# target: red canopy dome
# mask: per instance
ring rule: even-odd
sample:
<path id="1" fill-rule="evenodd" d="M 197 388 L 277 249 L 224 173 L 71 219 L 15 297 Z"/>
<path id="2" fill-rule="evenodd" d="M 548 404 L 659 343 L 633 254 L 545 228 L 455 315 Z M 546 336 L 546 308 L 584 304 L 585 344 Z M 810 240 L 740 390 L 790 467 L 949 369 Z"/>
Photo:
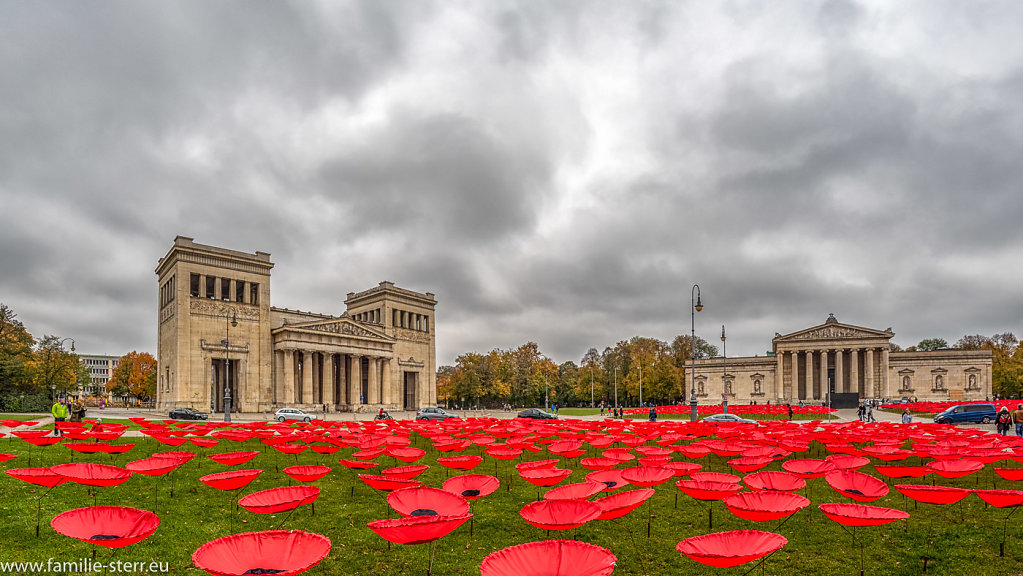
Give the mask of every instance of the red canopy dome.
<path id="1" fill-rule="evenodd" d="M 411 479 L 415 477 L 429 469 L 429 465 L 422 464 L 420 465 L 412 465 L 383 469 L 381 472 L 385 477 L 407 480 Z"/>
<path id="2" fill-rule="evenodd" d="M 604 485 L 592 482 L 583 482 L 577 483 L 569 484 L 551 489 L 544 494 L 544 499 L 550 500 L 561 499 L 587 499 L 601 492 L 605 489 Z"/>
<path id="3" fill-rule="evenodd" d="M 139 542 L 155 532 L 160 523 L 158 516 L 152 512 L 128 507 L 112 506 L 94 506 L 66 511 L 52 519 L 51 526 L 55 531 L 69 537 L 110 548 L 121 548 Z"/>
<path id="4" fill-rule="evenodd" d="M 421 544 L 435 540 L 446 535 L 471 518 L 471 512 L 458 516 L 422 516 L 380 520 L 367 523 L 367 527 L 386 540 L 398 544 Z"/>
<path id="5" fill-rule="evenodd" d="M 410 479 L 404 479 L 395 477 L 381 476 L 366 474 L 359 474 L 358 478 L 374 489 L 390 492 L 397 489 L 411 487 L 420 485 L 421 481 Z"/>
<path id="6" fill-rule="evenodd" d="M 638 466 L 622 470 L 622 477 L 631 484 L 641 487 L 652 487 L 663 483 L 674 476 L 674 472 L 666 468 L 647 466 Z"/>
<path id="7" fill-rule="evenodd" d="M 754 521 L 768 521 L 786 517 L 808 506 L 811 502 L 806 497 L 788 492 L 770 491 L 766 492 L 748 492 L 738 493 L 725 497 L 722 501 L 731 512 L 741 518 Z"/>
<path id="8" fill-rule="evenodd" d="M 929 503 L 943 505 L 955 503 L 967 497 L 971 492 L 971 490 L 953 487 L 922 485 L 895 485 L 895 488 L 904 495 L 919 502 Z"/>
<path id="9" fill-rule="evenodd" d="M 534 542 L 508 547 L 488 555 L 480 565 L 481 576 L 607 576 L 613 572 L 617 559 L 614 554 L 602 547 L 580 541 L 548 540 Z"/>
<path id="10" fill-rule="evenodd" d="M 795 459 L 782 462 L 782 469 L 797 475 L 804 479 L 817 478 L 822 477 L 827 473 L 835 469 L 834 463 L 819 459 Z"/>
<path id="11" fill-rule="evenodd" d="M 444 490 L 468 499 L 476 499 L 484 497 L 491 494 L 496 491 L 500 484 L 497 478 L 489 475 L 475 474 L 469 474 L 453 477 L 447 480 L 442 485 Z"/>
<path id="12" fill-rule="evenodd" d="M 619 518 L 624 516 L 637 508 L 649 499 L 656 491 L 651 488 L 645 488 L 641 489 L 622 491 L 593 501 L 601 508 L 601 513 L 597 519 L 600 520 L 607 520 Z"/>
<path id="13" fill-rule="evenodd" d="M 329 466 L 315 465 L 300 465 L 287 467 L 282 470 L 286 475 L 299 482 L 309 482 L 319 480 L 328 474 L 331 470 Z"/>
<path id="14" fill-rule="evenodd" d="M 440 457 L 436 459 L 437 463 L 451 469 L 464 471 L 473 469 L 482 462 L 482 457 L 471 455 L 460 455 L 462 456 Z"/>
<path id="15" fill-rule="evenodd" d="M 152 476 L 158 476 L 169 473 L 182 464 L 178 459 L 164 458 L 147 458 L 140 460 L 130 462 L 125 465 L 126 469 L 134 473 Z"/>
<path id="16" fill-rule="evenodd" d="M 53 466 L 49 469 L 64 477 L 68 480 L 80 484 L 94 486 L 112 486 L 120 484 L 126 481 L 132 476 L 132 472 L 116 466 L 90 463 L 76 462 L 77 463 L 62 464 Z"/>
<path id="17" fill-rule="evenodd" d="M 49 488 L 62 484 L 68 479 L 47 468 L 17 468 L 4 471 L 10 476 L 28 483 Z"/>
<path id="18" fill-rule="evenodd" d="M 232 534 L 203 544 L 192 554 L 193 564 L 215 576 L 238 576 L 246 574 L 272 574 L 276 576 L 289 576 L 301 573 L 316 565 L 330 553 L 331 541 L 325 536 L 297 530 L 289 531 L 272 531 Z"/>
<path id="19" fill-rule="evenodd" d="M 590 473 L 585 476 L 585 480 L 589 482 L 600 483 L 606 485 L 602 492 L 610 492 L 630 484 L 622 475 L 622 470 L 618 469 L 609 469 Z"/>
<path id="20" fill-rule="evenodd" d="M 790 492 L 804 488 L 806 485 L 806 481 L 798 475 L 783 471 L 762 471 L 746 475 L 743 479 L 746 486 L 755 491 L 781 491 Z"/>
<path id="21" fill-rule="evenodd" d="M 864 473 L 851 470 L 833 470 L 825 475 L 826 482 L 833 488 L 840 493 L 859 502 L 870 502 L 878 499 L 888 494 L 889 490 L 887 484 L 879 479 Z"/>
<path id="22" fill-rule="evenodd" d="M 712 566 L 724 568 L 736 566 L 762 557 L 778 550 L 787 544 L 787 538 L 777 534 L 754 530 L 736 530 L 709 534 L 688 538 L 676 545 L 679 552 L 698 562 Z"/>
<path id="23" fill-rule="evenodd" d="M 844 503 L 826 503 L 818 506 L 821 511 L 829 518 L 834 521 L 847 526 L 871 526 L 884 524 L 910 517 L 908 513 L 900 510 L 882 507 Z"/>
<path id="24" fill-rule="evenodd" d="M 988 504 L 998 508 L 1015 507 L 1023 505 L 1023 491 L 1013 490 L 972 490 L 976 495 Z"/>
<path id="25" fill-rule="evenodd" d="M 586 523 L 599 517 L 602 512 L 601 506 L 585 500 L 569 500 L 542 500 L 528 504 L 521 509 L 520 514 L 528 523 L 539 528 L 549 530 L 565 530 L 579 527 Z"/>
<path id="26" fill-rule="evenodd" d="M 320 488 L 312 486 L 302 485 L 298 486 L 289 486 L 274 488 L 253 493 L 240 498 L 237 504 L 254 513 L 267 514 L 291 510 L 301 506 L 315 501 L 320 493 Z"/>
<path id="27" fill-rule="evenodd" d="M 264 471 L 260 469 L 251 469 L 247 470 L 231 470 L 202 476 L 199 480 L 203 483 L 209 486 L 217 489 L 226 491 L 238 489 L 248 485 Z"/>
<path id="28" fill-rule="evenodd" d="M 221 464 L 232 466 L 239 465 L 247 462 L 259 454 L 259 451 L 243 451 L 239 452 L 235 452 L 207 455 L 210 459 Z"/>
<path id="29" fill-rule="evenodd" d="M 676 486 L 683 492 L 692 497 L 699 500 L 721 500 L 727 496 L 743 490 L 741 485 L 729 482 L 721 482 L 698 480 L 688 480 L 684 479 L 676 482 Z"/>
<path id="30" fill-rule="evenodd" d="M 387 496 L 387 502 L 395 511 L 404 516 L 460 516 L 470 511 L 469 503 L 461 496 L 438 488 L 419 486 L 400 489 L 392 492 Z"/>

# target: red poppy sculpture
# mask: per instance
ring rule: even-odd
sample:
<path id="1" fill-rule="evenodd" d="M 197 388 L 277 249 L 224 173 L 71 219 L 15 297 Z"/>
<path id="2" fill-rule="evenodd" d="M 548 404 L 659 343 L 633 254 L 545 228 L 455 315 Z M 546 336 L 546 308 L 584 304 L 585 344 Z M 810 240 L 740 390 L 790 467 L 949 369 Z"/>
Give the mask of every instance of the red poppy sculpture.
<path id="1" fill-rule="evenodd" d="M 830 486 L 841 494 L 859 502 L 870 502 L 878 499 L 888 494 L 889 490 L 886 483 L 870 475 L 852 470 L 835 469 L 825 474 L 825 480 Z"/>
<path id="2" fill-rule="evenodd" d="M 232 466 L 243 464 L 249 461 L 259 454 L 259 451 L 243 451 L 239 452 L 235 452 L 207 455 L 210 459 L 221 464 Z"/>
<path id="3" fill-rule="evenodd" d="M 553 468 L 534 469 L 524 470 L 519 473 L 520 477 L 539 487 L 549 487 L 557 484 L 572 474 L 572 470 Z"/>
<path id="4" fill-rule="evenodd" d="M 721 568 L 733 567 L 758 559 L 775 552 L 787 544 L 787 539 L 779 534 L 754 530 L 737 530 L 709 534 L 687 538 L 676 545 L 679 552 L 700 563 Z"/>
<path id="5" fill-rule="evenodd" d="M 408 480 L 417 476 L 429 469 L 429 465 L 421 464 L 423 465 L 410 465 L 384 469 L 380 472 L 387 477 Z"/>
<path id="6" fill-rule="evenodd" d="M 548 500 L 561 499 L 587 499 L 603 491 L 605 486 L 601 484 L 590 482 L 581 482 L 560 486 L 552 489 L 546 492 L 543 497 Z"/>
<path id="7" fill-rule="evenodd" d="M 480 566 L 481 576 L 606 576 L 612 573 L 618 559 L 607 549 L 580 541 L 556 540 L 547 540 L 511 546 L 490 554 L 483 561 Z"/>
<path id="8" fill-rule="evenodd" d="M 424 516 L 462 516 L 470 511 L 469 503 L 461 496 L 438 488 L 418 486 L 396 490 L 388 494 L 387 499 L 388 504 L 396 511 L 403 516 L 411 517 Z"/>
<path id="9" fill-rule="evenodd" d="M 674 472 L 666 468 L 646 466 L 638 466 L 622 470 L 622 478 L 635 486 L 644 487 L 651 487 L 659 485 L 674 477 Z"/>
<path id="10" fill-rule="evenodd" d="M 317 465 L 300 465 L 287 467 L 282 470 L 288 476 L 298 482 L 310 482 L 318 480 L 330 473 L 331 468 L 327 466 Z"/>
<path id="11" fill-rule="evenodd" d="M 447 468 L 455 470 L 464 471 L 470 470 L 479 465 L 482 461 L 482 457 L 471 455 L 459 455 L 461 456 L 440 457 L 436 459 L 437 463 Z"/>
<path id="12" fill-rule="evenodd" d="M 320 494 L 320 488 L 312 486 L 301 485 L 274 488 L 249 494 L 239 499 L 238 504 L 251 512 L 262 514 L 269 514 L 296 509 L 300 506 L 314 502 Z"/>
<path id="13" fill-rule="evenodd" d="M 817 507 L 830 519 L 840 524 L 851 527 L 860 526 L 873 526 L 885 524 L 898 520 L 907 518 L 911 515 L 906 512 L 900 510 L 882 507 L 845 503 L 825 503 Z"/>
<path id="14" fill-rule="evenodd" d="M 231 470 L 202 476 L 199 480 L 206 485 L 219 490 L 226 491 L 235 490 L 246 486 L 250 483 L 264 471 L 260 469 L 251 469 L 247 470 Z"/>
<path id="15" fill-rule="evenodd" d="M 62 476 L 69 481 L 87 486 L 115 486 L 127 481 L 132 475 L 131 471 L 112 465 L 77 462 L 76 463 L 62 464 L 53 466 L 49 469 Z"/>
<path id="16" fill-rule="evenodd" d="M 762 471 L 749 474 L 743 478 L 743 483 L 752 490 L 757 491 L 776 491 L 791 492 L 802 489 L 806 486 L 806 481 L 798 475 L 783 471 Z"/>
<path id="17" fill-rule="evenodd" d="M 192 555 L 195 566 L 215 576 L 239 576 L 249 574 L 272 574 L 276 576 L 291 576 L 305 571 L 322 561 L 330 553 L 331 541 L 325 536 L 298 530 L 289 531 L 278 530 L 272 531 L 232 534 L 203 544 Z"/>
<path id="18" fill-rule="evenodd" d="M 738 493 L 725 497 L 722 501 L 730 512 L 743 519 L 755 521 L 768 521 L 787 517 L 810 505 L 810 500 L 803 496 L 787 492 L 777 491 L 765 491 L 763 492 L 748 492 Z"/>
<path id="19" fill-rule="evenodd" d="M 62 484 L 69 479 L 55 472 L 48 468 L 20 468 L 7 470 L 4 472 L 15 478 L 30 484 L 51 488 Z"/>
<path id="20" fill-rule="evenodd" d="M 494 476 L 478 474 L 470 474 L 453 477 L 445 481 L 442 486 L 445 491 L 455 494 L 467 499 L 478 499 L 489 495 L 493 493 L 499 488 L 500 484 L 499 480 Z"/>
<path id="21" fill-rule="evenodd" d="M 421 485 L 421 481 L 412 479 L 404 479 L 395 477 L 371 475 L 372 474 L 358 474 L 359 479 L 372 488 L 378 490 L 388 492 L 399 489 Z"/>
<path id="22" fill-rule="evenodd" d="M 943 478 L 950 479 L 961 477 L 968 475 L 983 469 L 984 464 L 978 461 L 969 459 L 962 459 L 960 460 L 939 460 L 927 463 L 926 467 L 933 472 Z"/>
<path id="23" fill-rule="evenodd" d="M 942 505 L 952 504 L 962 500 L 971 494 L 971 490 L 961 488 L 953 487 L 922 485 L 900 485 L 895 485 L 896 490 L 908 497 L 918 502 L 928 503 Z"/>
<path id="24" fill-rule="evenodd" d="M 379 520 L 367 523 L 367 527 L 386 540 L 395 544 L 410 545 L 427 543 L 438 539 L 448 534 L 466 522 L 473 516 L 470 512 L 459 516 L 424 516 Z"/>
<path id="25" fill-rule="evenodd" d="M 656 491 L 651 488 L 642 488 L 644 489 L 631 490 L 619 492 L 593 501 L 601 508 L 601 513 L 596 520 L 608 520 L 620 518 L 635 510 L 645 502 L 651 498 Z"/>
<path id="26" fill-rule="evenodd" d="M 835 469 L 834 463 L 819 459 L 793 459 L 782 463 L 783 470 L 797 475 L 804 479 L 818 478 L 824 476 L 829 472 Z"/>
<path id="27" fill-rule="evenodd" d="M 111 548 L 121 548 L 143 540 L 155 532 L 160 523 L 159 518 L 153 512 L 118 506 L 94 506 L 66 511 L 52 519 L 51 526 L 55 531 L 69 537 L 93 544 Z"/>
<path id="28" fill-rule="evenodd" d="M 566 530 L 576 528 L 598 518 L 602 512 L 601 506 L 585 500 L 542 500 L 528 504 L 521 509 L 520 514 L 524 520 L 535 527 L 547 530 Z"/>

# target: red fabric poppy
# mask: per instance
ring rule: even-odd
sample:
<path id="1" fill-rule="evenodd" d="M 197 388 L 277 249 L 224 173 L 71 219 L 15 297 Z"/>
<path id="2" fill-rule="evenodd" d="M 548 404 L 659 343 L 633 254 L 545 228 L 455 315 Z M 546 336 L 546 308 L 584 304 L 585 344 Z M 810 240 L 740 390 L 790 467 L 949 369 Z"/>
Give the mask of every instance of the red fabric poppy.
<path id="1" fill-rule="evenodd" d="M 425 454 L 425 450 L 412 447 L 408 447 L 404 448 L 390 448 L 386 449 L 386 454 L 406 463 L 412 463 L 422 458 Z"/>
<path id="2" fill-rule="evenodd" d="M 169 458 L 178 459 L 183 464 L 188 462 L 195 458 L 197 454 L 193 452 L 181 451 L 175 451 L 173 452 L 164 452 L 154 453 L 151 457 L 164 458 Z"/>
<path id="3" fill-rule="evenodd" d="M 741 451 L 741 455 L 744 457 L 768 457 L 775 460 L 784 458 L 792 454 L 791 452 L 780 447 L 766 446 L 758 446 Z"/>
<path id="4" fill-rule="evenodd" d="M 774 460 L 769 457 L 741 457 L 728 460 L 728 464 L 737 471 L 745 473 L 756 471 L 766 467 Z"/>
<path id="5" fill-rule="evenodd" d="M 579 541 L 549 540 L 534 542 L 508 547 L 488 555 L 480 565 L 481 576 L 609 576 L 613 571 L 617 561 L 616 556 L 606 549 L 595 545 Z"/>
<path id="6" fill-rule="evenodd" d="M 919 502 L 943 505 L 952 504 L 966 498 L 971 492 L 971 490 L 953 487 L 922 485 L 894 485 L 899 492 L 908 497 Z"/>
<path id="7" fill-rule="evenodd" d="M 501 460 L 510 460 L 519 457 L 523 450 L 516 448 L 493 447 L 485 449 L 485 453 L 494 458 Z"/>
<path id="8" fill-rule="evenodd" d="M 281 453 L 293 455 L 298 454 L 308 449 L 308 445 L 300 444 L 286 443 L 281 444 L 276 444 L 272 447 Z"/>
<path id="9" fill-rule="evenodd" d="M 736 530 L 709 534 L 688 538 L 677 544 L 677 550 L 692 559 L 703 564 L 721 568 L 731 567 L 755 560 L 780 549 L 788 543 L 787 538 L 777 534 L 754 530 Z"/>
<path id="10" fill-rule="evenodd" d="M 746 486 L 755 491 L 777 491 L 792 492 L 806 487 L 806 481 L 797 475 L 788 472 L 780 471 L 762 471 L 747 475 L 742 479 Z"/>
<path id="11" fill-rule="evenodd" d="M 462 455 L 460 456 L 440 457 L 436 459 L 437 463 L 448 468 L 461 471 L 470 470 L 479 465 L 482 461 L 482 457 L 471 455 Z"/>
<path id="12" fill-rule="evenodd" d="M 162 444 L 169 446 L 175 447 L 180 446 L 187 442 L 187 439 L 179 437 L 166 435 L 152 435 L 151 437 L 156 440 Z"/>
<path id="13" fill-rule="evenodd" d="M 45 436 L 43 437 L 33 437 L 23 438 L 21 439 L 35 446 L 48 446 L 60 443 L 63 439 L 58 436 Z"/>
<path id="14" fill-rule="evenodd" d="M 875 465 L 874 467 L 877 472 L 882 475 L 891 478 L 916 478 L 925 476 L 932 471 L 925 466 L 909 466 L 887 465 Z"/>
<path id="15" fill-rule="evenodd" d="M 450 533 L 472 517 L 472 512 L 457 516 L 422 516 L 380 520 L 367 523 L 367 527 L 386 540 L 397 544 L 412 545 L 426 543 L 440 538 Z"/>
<path id="16" fill-rule="evenodd" d="M 959 460 L 941 460 L 930 462 L 926 464 L 927 468 L 943 478 L 949 479 L 961 477 L 968 475 L 983 469 L 984 464 L 975 460 L 967 459 Z"/>
<path id="17" fill-rule="evenodd" d="M 470 511 L 469 503 L 462 497 L 446 490 L 430 487 L 419 486 L 396 490 L 387 495 L 387 503 L 396 511 L 403 516 L 462 516 Z"/>
<path id="18" fill-rule="evenodd" d="M 0 462 L 4 462 L 8 461 L 17 457 L 16 455 L 0 453 Z"/>
<path id="19" fill-rule="evenodd" d="M 343 459 L 339 459 L 338 462 L 351 469 L 369 469 L 378 466 L 379 464 L 375 462 L 361 461 L 356 461 Z"/>
<path id="20" fill-rule="evenodd" d="M 11 432 L 12 435 L 16 436 L 21 439 L 38 438 L 45 436 L 50 433 L 48 430 L 20 430 Z"/>
<path id="21" fill-rule="evenodd" d="M 826 503 L 818 506 L 821 511 L 830 519 L 840 524 L 848 526 L 872 526 L 886 524 L 897 520 L 909 518 L 909 513 L 900 510 L 882 507 L 843 503 Z"/>
<path id="22" fill-rule="evenodd" d="M 593 482 L 602 484 L 606 487 L 601 492 L 610 492 L 630 484 L 622 475 L 622 470 L 618 469 L 609 469 L 590 473 L 585 476 L 586 482 Z"/>
<path id="23" fill-rule="evenodd" d="M 55 531 L 69 537 L 90 543 L 110 548 L 121 548 L 143 540 L 155 532 L 160 523 L 158 516 L 152 512 L 128 507 L 112 506 L 93 506 L 66 511 L 52 519 L 51 526 Z"/>
<path id="24" fill-rule="evenodd" d="M 384 491 L 391 491 L 403 488 L 411 487 L 420 485 L 421 481 L 410 479 L 404 479 L 395 477 L 381 476 L 366 474 L 358 474 L 359 479 L 372 488 Z"/>
<path id="25" fill-rule="evenodd" d="M 717 500 L 721 500 L 727 496 L 743 490 L 741 485 L 729 482 L 719 482 L 713 481 L 684 479 L 676 482 L 676 486 L 683 492 L 696 499 L 708 501 Z"/>
<path id="26" fill-rule="evenodd" d="M 725 473 L 711 472 L 695 472 L 689 474 L 689 479 L 693 480 L 732 483 L 737 483 L 741 482 L 741 478 L 735 475 Z"/>
<path id="27" fill-rule="evenodd" d="M 555 468 L 560 461 L 560 459 L 546 459 L 546 460 L 523 462 L 514 465 L 515 469 L 519 472 L 526 470 L 543 469 L 548 469 Z"/>
<path id="28" fill-rule="evenodd" d="M 671 470 L 675 477 L 683 477 L 697 471 L 702 470 L 702 465 L 689 462 L 669 462 L 661 466 L 664 468 Z"/>
<path id="29" fill-rule="evenodd" d="M 192 438 L 188 440 L 192 444 L 197 447 L 203 448 L 207 448 L 216 446 L 219 442 L 215 439 L 211 438 Z"/>
<path id="30" fill-rule="evenodd" d="M 422 464 L 424 465 L 411 465 L 384 469 L 380 472 L 385 476 L 400 479 L 411 479 L 419 475 L 429 469 L 429 465 Z"/>
<path id="31" fill-rule="evenodd" d="M 572 470 L 553 468 L 541 468 L 521 471 L 519 474 L 521 478 L 539 487 L 549 487 L 557 484 L 572 474 Z"/>
<path id="32" fill-rule="evenodd" d="M 651 487 L 662 484 L 674 476 L 674 471 L 665 468 L 657 467 L 638 466 L 622 470 L 622 477 L 631 484 L 641 487 Z"/>
<path id="33" fill-rule="evenodd" d="M 725 497 L 722 501 L 731 512 L 741 518 L 754 521 L 768 521 L 786 517 L 808 506 L 811 502 L 806 497 L 788 492 L 769 491 L 765 492 L 746 492 L 738 493 Z"/>
<path id="34" fill-rule="evenodd" d="M 221 490 L 228 491 L 238 489 L 248 485 L 264 471 L 260 469 L 250 469 L 246 470 L 231 470 L 207 475 L 200 477 L 200 481 L 209 486 Z"/>
<path id="35" fill-rule="evenodd" d="M 586 458 L 580 460 L 580 465 L 589 470 L 597 471 L 609 469 L 615 467 L 619 462 L 616 460 L 608 458 Z"/>
<path id="36" fill-rule="evenodd" d="M 869 458 L 848 454 L 837 454 L 833 455 L 829 455 L 825 459 L 826 462 L 830 462 L 836 469 L 849 470 L 855 470 L 864 466 L 870 463 Z"/>
<path id="37" fill-rule="evenodd" d="M 496 491 L 500 484 L 499 480 L 495 477 L 489 475 L 475 474 L 468 474 L 450 478 L 442 484 L 444 490 L 463 497 L 467 499 L 476 499 L 484 497 L 491 494 Z"/>
<path id="38" fill-rule="evenodd" d="M 866 446 L 861 450 L 866 454 L 885 461 L 896 461 L 903 460 L 912 455 L 913 451 L 900 449 L 894 446 Z"/>
<path id="39" fill-rule="evenodd" d="M 608 449 L 603 452 L 603 457 L 614 460 L 619 463 L 628 462 L 635 459 L 636 456 L 623 449 Z"/>
<path id="40" fill-rule="evenodd" d="M 103 448 L 109 446 L 109 444 L 105 442 L 65 442 L 63 446 L 76 452 L 87 454 L 91 454 L 101 452 Z"/>
<path id="41" fill-rule="evenodd" d="M 191 555 L 195 566 L 215 576 L 239 576 L 247 574 L 272 574 L 276 576 L 291 576 L 305 571 L 317 564 L 329 554 L 332 542 L 325 536 L 298 530 L 286 531 L 280 530 L 231 534 L 203 544 Z"/>
<path id="42" fill-rule="evenodd" d="M 327 475 L 332 470 L 328 466 L 316 465 L 300 465 L 287 467 L 282 470 L 286 475 L 299 482 L 310 482 L 318 480 Z"/>
<path id="43" fill-rule="evenodd" d="M 300 485 L 274 488 L 260 491 L 249 494 L 239 499 L 238 504 L 251 512 L 262 514 L 270 514 L 294 509 L 300 506 L 314 502 L 320 494 L 320 488 L 313 486 Z"/>
<path id="44" fill-rule="evenodd" d="M 602 512 L 600 506 L 592 502 L 578 499 L 574 500 L 542 500 L 528 504 L 521 509 L 520 514 L 524 520 L 536 527 L 548 530 L 564 530 L 576 528 L 598 517 Z"/>
<path id="45" fill-rule="evenodd" d="M 52 466 L 50 470 L 64 477 L 68 480 L 80 484 L 94 486 L 112 486 L 120 484 L 126 481 L 132 476 L 132 472 L 116 466 L 109 465 L 77 462 Z"/>
<path id="46" fill-rule="evenodd" d="M 607 520 L 619 518 L 626 515 L 637 508 L 649 499 L 656 491 L 651 488 L 642 488 L 642 489 L 622 491 L 615 494 L 594 500 L 594 501 L 601 509 L 601 513 L 597 519 L 600 520 Z"/>
<path id="47" fill-rule="evenodd" d="M 864 473 L 851 470 L 833 470 L 825 475 L 826 482 L 839 493 L 859 502 L 870 502 L 878 499 L 888 494 L 889 490 L 887 484 L 879 479 Z"/>
<path id="48" fill-rule="evenodd" d="M 990 505 L 998 508 L 1015 507 L 1023 505 L 1023 491 L 1013 490 L 972 490 L 976 495 L 985 502 Z"/>
<path id="49" fill-rule="evenodd" d="M 125 465 L 126 469 L 134 473 L 152 476 L 158 476 L 169 473 L 182 464 L 178 459 L 164 458 L 147 458 L 140 460 L 130 462 Z"/>
<path id="50" fill-rule="evenodd" d="M 259 451 L 243 451 L 239 452 L 235 452 L 207 455 L 210 459 L 221 464 L 232 466 L 243 464 L 249 461 L 259 454 Z"/>
<path id="51" fill-rule="evenodd" d="M 834 463 L 819 459 L 794 459 L 782 462 L 782 466 L 783 470 L 797 475 L 805 479 L 817 478 L 822 477 L 829 472 L 835 469 Z"/>
<path id="52" fill-rule="evenodd" d="M 58 474 L 47 468 L 19 468 L 4 471 L 9 475 L 15 478 L 31 484 L 50 488 L 62 484 L 68 479 Z"/>
<path id="53" fill-rule="evenodd" d="M 552 500 L 555 499 L 587 499 L 603 491 L 605 486 L 601 484 L 590 482 L 580 482 L 566 485 L 551 489 L 544 494 L 544 499 Z"/>
<path id="54" fill-rule="evenodd" d="M 994 472 L 999 476 L 1007 480 L 1014 481 L 1018 481 L 1023 480 L 1023 468 L 994 468 Z"/>

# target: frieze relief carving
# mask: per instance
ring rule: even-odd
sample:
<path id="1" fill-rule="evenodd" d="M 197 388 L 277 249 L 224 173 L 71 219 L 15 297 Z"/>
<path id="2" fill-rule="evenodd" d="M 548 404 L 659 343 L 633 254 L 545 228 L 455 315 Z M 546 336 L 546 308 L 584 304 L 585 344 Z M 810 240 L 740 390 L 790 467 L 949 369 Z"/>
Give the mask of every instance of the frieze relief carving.
<path id="1" fill-rule="evenodd" d="M 235 306 L 214 300 L 193 298 L 190 303 L 190 312 L 193 314 L 209 316 L 224 317 L 230 315 L 237 314 L 237 318 L 241 320 L 259 321 L 259 312 L 257 308 L 245 305 L 239 306 Z"/>
<path id="2" fill-rule="evenodd" d="M 380 338 L 380 335 L 373 333 L 350 322 L 336 322 L 332 323 L 301 327 L 301 329 L 305 329 L 324 332 L 373 338 Z"/>
<path id="3" fill-rule="evenodd" d="M 430 343 L 430 337 L 428 333 L 412 330 L 401 328 L 395 328 L 395 337 L 401 340 L 422 343 Z"/>
<path id="4" fill-rule="evenodd" d="M 867 334 L 854 329 L 831 326 L 821 328 L 793 336 L 792 339 L 797 340 L 818 340 L 844 338 L 851 338 L 865 336 L 877 336 L 873 334 Z"/>

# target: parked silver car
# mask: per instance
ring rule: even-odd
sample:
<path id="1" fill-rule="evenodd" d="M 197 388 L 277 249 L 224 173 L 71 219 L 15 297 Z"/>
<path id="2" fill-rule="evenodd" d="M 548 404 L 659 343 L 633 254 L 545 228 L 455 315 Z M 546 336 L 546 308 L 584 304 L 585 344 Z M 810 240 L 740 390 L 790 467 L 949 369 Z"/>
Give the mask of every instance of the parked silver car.
<path id="1" fill-rule="evenodd" d="M 451 418 L 459 418 L 459 416 L 455 414 L 446 412 L 446 411 L 440 408 L 430 407 L 418 409 L 415 419 L 418 420 L 443 420 Z"/>
<path id="2" fill-rule="evenodd" d="M 309 414 L 297 408 L 281 408 L 275 412 L 274 417 L 278 422 L 283 422 L 287 420 L 293 420 L 307 422 L 316 417 L 315 415 Z"/>

